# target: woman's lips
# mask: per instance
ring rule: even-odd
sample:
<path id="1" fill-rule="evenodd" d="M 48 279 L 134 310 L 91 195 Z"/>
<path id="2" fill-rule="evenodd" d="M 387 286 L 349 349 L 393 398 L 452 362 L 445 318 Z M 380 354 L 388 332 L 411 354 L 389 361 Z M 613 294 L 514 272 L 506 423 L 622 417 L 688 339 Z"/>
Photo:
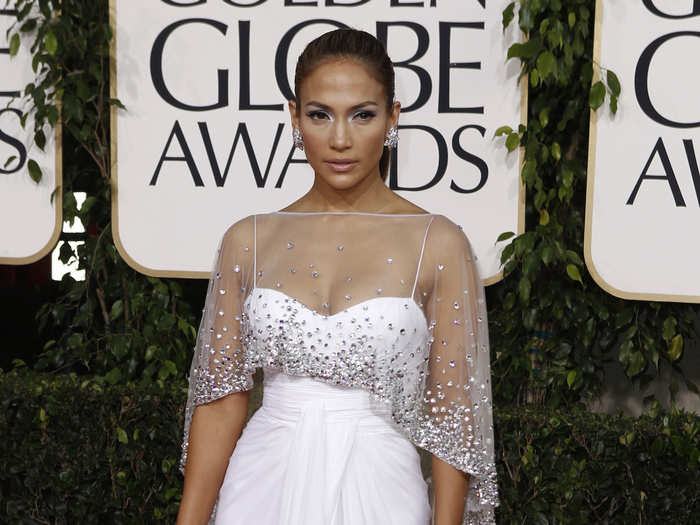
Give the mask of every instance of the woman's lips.
<path id="1" fill-rule="evenodd" d="M 338 172 L 345 172 L 349 171 L 354 168 L 357 162 L 349 159 L 342 159 L 338 160 L 328 160 L 324 162 L 330 166 L 333 171 Z"/>

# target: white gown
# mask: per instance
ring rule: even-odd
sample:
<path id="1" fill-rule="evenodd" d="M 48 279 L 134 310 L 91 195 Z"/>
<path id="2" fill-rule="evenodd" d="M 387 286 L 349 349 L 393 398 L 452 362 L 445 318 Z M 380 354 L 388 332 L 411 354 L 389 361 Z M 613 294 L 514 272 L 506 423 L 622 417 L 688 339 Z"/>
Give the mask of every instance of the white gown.
<path id="1" fill-rule="evenodd" d="M 211 522 L 220 525 L 429 525 L 431 512 L 416 446 L 421 447 L 471 476 L 463 524 L 492 525 L 497 493 L 494 459 L 488 336 L 482 287 L 465 234 L 445 217 L 428 214 L 303 213 L 281 212 L 248 217 L 230 227 L 221 241 L 211 277 L 191 370 L 181 468 L 186 466 L 191 417 L 196 406 L 251 387 L 254 370 L 264 368 L 263 403 L 244 428 L 228 464 Z"/>
<path id="2" fill-rule="evenodd" d="M 419 456 L 414 446 L 391 422 L 388 408 L 372 402 L 371 396 L 361 389 L 330 385 L 305 377 L 294 377 L 272 369 L 265 369 L 263 404 L 247 424 L 230 460 L 225 479 L 220 490 L 215 524 L 220 525 L 277 524 L 300 525 L 429 525 L 430 518 L 427 486 L 422 477 Z"/>

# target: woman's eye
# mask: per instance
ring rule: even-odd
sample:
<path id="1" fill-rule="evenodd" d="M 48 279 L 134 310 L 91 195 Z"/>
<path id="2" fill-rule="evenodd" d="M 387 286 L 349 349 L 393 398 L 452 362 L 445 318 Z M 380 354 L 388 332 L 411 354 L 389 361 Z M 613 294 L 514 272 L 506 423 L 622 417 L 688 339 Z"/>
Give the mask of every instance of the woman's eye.
<path id="1" fill-rule="evenodd" d="M 330 117 L 324 112 L 320 111 L 312 111 L 307 114 L 307 115 L 310 119 L 315 120 L 325 119 Z"/>
<path id="2" fill-rule="evenodd" d="M 354 116 L 360 120 L 369 120 L 375 116 L 375 113 L 370 111 L 361 111 Z"/>

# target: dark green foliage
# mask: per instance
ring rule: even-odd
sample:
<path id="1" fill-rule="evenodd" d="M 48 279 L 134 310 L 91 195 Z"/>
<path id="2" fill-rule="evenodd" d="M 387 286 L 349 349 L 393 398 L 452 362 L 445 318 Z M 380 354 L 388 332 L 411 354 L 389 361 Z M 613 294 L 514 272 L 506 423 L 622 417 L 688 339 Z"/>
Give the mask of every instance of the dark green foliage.
<path id="1" fill-rule="evenodd" d="M 608 111 L 603 105 L 607 98 L 610 110 L 615 112 L 621 90 L 634 88 L 621 85 L 614 71 L 602 70 L 592 60 L 595 0 L 522 0 L 510 3 L 503 13 L 504 29 L 514 22 L 516 14 L 527 41 L 509 48 L 508 58 L 520 60 L 522 75 L 529 75 L 528 126 L 498 128 L 495 135 L 504 137 L 508 152 L 524 147 L 523 181 L 527 190 L 526 232 L 513 238 L 503 234 L 498 241 L 510 239 L 503 251 L 504 281 L 487 289 L 492 347 L 498 357 L 494 363 L 494 394 L 497 403 L 545 403 L 551 406 L 564 406 L 597 396 L 604 377 L 604 364 L 617 361 L 632 381 L 642 386 L 659 375 L 659 361 L 668 362 L 688 388 L 697 393 L 697 388 L 684 377 L 678 364 L 695 335 L 693 325 L 699 309 L 695 305 L 621 300 L 602 290 L 592 279 L 583 261 L 589 119 L 591 110 Z"/>
<path id="2" fill-rule="evenodd" d="M 638 419 L 620 416 L 615 417 L 578 410 L 568 411 L 518 408 L 496 411 L 499 480 L 502 502 L 498 514 L 498 524 L 656 524 L 661 523 L 696 524 L 700 515 L 700 419 L 697 415 L 677 411 L 643 416 Z"/>
<path id="3" fill-rule="evenodd" d="M 0 377 L 0 522 L 18 524 L 136 524 L 174 522 L 183 480 L 177 470 L 186 388 L 181 380 L 165 386 L 128 384 L 107 387 L 104 380 L 64 375 L 54 376 L 18 370 Z M 700 417 L 680 412 L 648 415 L 638 419 L 593 414 L 583 411 L 502 408 L 495 412 L 500 497 L 499 524 L 693 524 L 700 514 Z M 260 404 L 259 388 L 255 388 L 251 410 Z"/>
<path id="4" fill-rule="evenodd" d="M 183 377 L 189 365 L 189 353 L 194 341 L 198 310 L 205 293 L 205 282 L 147 277 L 129 267 L 117 251 L 112 235 L 110 169 L 110 112 L 113 107 L 124 108 L 123 103 L 109 96 L 109 48 L 113 33 L 109 25 L 107 0 L 0 0 L 2 4 L 17 10 L 19 19 L 10 32 L 14 35 L 23 34 L 22 42 L 17 37 L 17 45 L 30 45 L 37 79 L 24 88 L 24 98 L 31 103 L 29 115 L 33 119 L 36 145 L 42 147 L 45 140 L 43 126 L 55 126 L 60 119 L 63 129 L 63 217 L 67 222 L 80 221 L 87 231 L 83 243 L 76 249 L 64 242 L 59 257 L 64 263 L 76 258 L 87 279 L 77 282 L 67 275 L 51 295 L 57 299 L 46 303 L 37 311 L 38 328 L 44 335 L 43 354 L 33 363 L 38 369 L 70 371 L 103 375 L 112 384 L 138 379 L 146 383 Z M 86 192 L 86 201 L 78 208 L 74 192 Z M 30 176 L 38 179 L 42 174 L 34 169 L 29 161 Z"/>
<path id="5" fill-rule="evenodd" d="M 0 378 L 1 405 L 0 424 L 0 522 L 16 524 L 124 524 L 174 522 L 182 487 L 182 477 L 177 469 L 178 443 L 181 433 L 181 417 L 184 395 L 181 382 L 165 388 L 152 385 L 136 389 L 132 386 L 108 386 L 104 381 L 65 375 L 45 376 L 12 374 Z"/>

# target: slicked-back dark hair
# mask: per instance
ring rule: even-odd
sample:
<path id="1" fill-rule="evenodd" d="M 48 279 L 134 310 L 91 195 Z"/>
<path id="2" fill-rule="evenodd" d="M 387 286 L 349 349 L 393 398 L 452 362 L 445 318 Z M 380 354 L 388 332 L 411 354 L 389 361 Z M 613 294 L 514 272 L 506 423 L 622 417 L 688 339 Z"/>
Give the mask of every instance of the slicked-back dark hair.
<path id="1" fill-rule="evenodd" d="M 370 74 L 383 85 L 385 91 L 387 111 L 391 112 L 395 95 L 395 77 L 393 65 L 382 43 L 372 35 L 364 31 L 355 29 L 337 29 L 324 34 L 309 43 L 299 57 L 297 63 L 295 73 L 295 96 L 299 103 L 301 84 L 317 67 L 327 61 L 335 59 L 349 59 L 354 60 L 365 66 Z M 388 174 L 391 156 L 391 151 L 385 146 L 379 164 L 380 175 L 385 180 Z M 300 112 L 300 107 L 298 102 L 296 111 Z"/>

